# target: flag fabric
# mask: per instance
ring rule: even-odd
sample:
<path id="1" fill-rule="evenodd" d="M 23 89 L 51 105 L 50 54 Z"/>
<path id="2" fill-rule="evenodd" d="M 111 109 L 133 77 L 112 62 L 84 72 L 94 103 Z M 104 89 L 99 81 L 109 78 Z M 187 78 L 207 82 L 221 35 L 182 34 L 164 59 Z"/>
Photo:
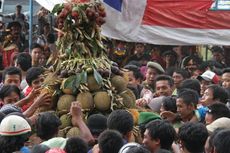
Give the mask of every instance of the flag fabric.
<path id="1" fill-rule="evenodd" d="M 190 0 L 192 1 L 184 0 L 104 0 L 105 7 L 107 15 L 106 22 L 102 27 L 102 34 L 110 38 L 132 42 L 140 42 L 165 45 L 197 45 L 201 44 L 214 45 L 230 45 L 230 11 L 216 10 L 209 10 L 214 2 L 213 0 Z"/>

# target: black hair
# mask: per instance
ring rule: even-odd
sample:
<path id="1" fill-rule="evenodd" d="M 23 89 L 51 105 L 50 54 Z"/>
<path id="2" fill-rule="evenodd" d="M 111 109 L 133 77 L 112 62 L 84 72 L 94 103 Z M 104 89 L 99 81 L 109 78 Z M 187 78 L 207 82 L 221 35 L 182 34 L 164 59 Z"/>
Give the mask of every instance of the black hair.
<path id="1" fill-rule="evenodd" d="M 182 142 L 183 143 L 185 148 L 191 153 L 195 153 L 202 152 L 204 151 L 204 147 L 206 140 L 208 137 L 208 132 L 204 124 L 200 123 L 197 123 L 187 122 L 179 128 L 179 132 L 178 134 L 179 138 Z"/>
<path id="2" fill-rule="evenodd" d="M 65 153 L 87 153 L 88 149 L 88 146 L 86 142 L 80 138 L 78 137 L 71 137 L 73 138 L 69 138 L 66 143 L 64 150 L 67 152 Z"/>
<path id="3" fill-rule="evenodd" d="M 222 103 L 214 103 L 208 106 L 209 110 L 206 112 L 209 114 L 211 114 L 213 119 L 215 120 L 222 117 L 226 117 L 230 118 L 230 111 L 226 105 Z"/>
<path id="4" fill-rule="evenodd" d="M 178 93 L 177 99 L 178 98 L 184 99 L 183 100 L 183 102 L 187 105 L 191 105 L 195 106 L 195 109 L 197 105 L 199 100 L 199 96 L 197 92 L 195 90 L 189 89 L 184 89 L 182 90 Z"/>
<path id="5" fill-rule="evenodd" d="M 40 67 L 32 67 L 27 71 L 26 76 L 26 80 L 29 86 L 31 86 L 32 82 L 33 81 L 38 78 L 42 73 L 43 75 L 44 69 Z"/>
<path id="6" fill-rule="evenodd" d="M 124 153 L 151 153 L 149 150 L 144 147 L 140 145 L 141 146 L 133 146 Z"/>
<path id="7" fill-rule="evenodd" d="M 5 69 L 2 74 L 2 79 L 4 83 L 6 76 L 7 75 L 19 75 L 20 76 L 20 80 L 21 80 L 22 74 L 21 75 L 21 70 L 19 68 L 15 67 L 9 67 Z"/>
<path id="8" fill-rule="evenodd" d="M 176 132 L 172 125 L 168 122 L 163 120 L 156 120 L 149 122 L 146 126 L 146 131 L 147 129 L 152 140 L 160 139 L 160 148 L 168 150 L 171 149 L 172 144 L 173 142 L 176 138 Z"/>
<path id="9" fill-rule="evenodd" d="M 215 52 L 223 54 L 224 53 L 224 49 L 222 47 L 218 46 L 214 46 L 210 49 L 212 53 L 216 53 Z"/>
<path id="10" fill-rule="evenodd" d="M 159 75 L 156 77 L 156 81 L 154 82 L 165 80 L 167 80 L 170 87 L 173 87 L 174 83 L 174 80 L 172 79 L 173 78 L 167 75 Z"/>
<path id="11" fill-rule="evenodd" d="M 10 22 L 7 26 L 7 29 L 11 29 L 13 27 L 19 27 L 21 29 L 22 28 L 21 24 L 17 21 L 12 21 L 14 22 Z"/>
<path id="12" fill-rule="evenodd" d="M 127 134 L 128 132 L 132 131 L 134 123 L 134 122 L 133 118 L 131 114 L 125 110 L 116 110 L 112 112 L 109 116 L 107 120 L 107 125 L 108 129 L 111 129 L 119 131 L 123 136 Z"/>
<path id="13" fill-rule="evenodd" d="M 155 152 L 158 153 L 172 153 L 168 150 L 164 149 L 159 149 Z"/>
<path id="14" fill-rule="evenodd" d="M 21 95 L 20 90 L 16 85 L 5 85 L 1 88 L 0 93 L 0 98 L 3 100 L 5 97 L 10 96 L 11 93 L 14 92 L 18 94 L 20 98 L 20 93 Z"/>
<path id="15" fill-rule="evenodd" d="M 43 51 L 44 48 L 39 44 L 37 43 L 33 43 L 32 46 L 32 50 L 36 48 L 39 48 Z"/>
<path id="16" fill-rule="evenodd" d="M 143 80 L 144 78 L 144 77 L 140 71 L 139 67 L 138 67 L 135 65 L 127 65 L 123 68 L 130 70 L 128 71 L 132 71 L 135 78 L 136 79 L 138 79 Z"/>
<path id="17" fill-rule="evenodd" d="M 208 142 L 209 146 L 209 150 L 210 149 L 214 150 L 214 146 L 213 141 L 214 137 L 222 130 L 224 130 L 224 128 L 218 128 L 214 130 L 212 134 L 211 132 L 211 136 L 210 134 Z"/>
<path id="18" fill-rule="evenodd" d="M 30 133 L 25 133 L 27 134 L 24 134 L 16 136 L 1 136 L 0 139 L 0 147 L 1 153 L 11 153 L 17 151 L 19 151 L 24 145 L 24 144 L 28 139 L 30 135 Z"/>
<path id="19" fill-rule="evenodd" d="M 207 88 L 207 89 L 211 89 L 213 92 L 213 100 L 216 100 L 226 104 L 228 100 L 228 94 L 226 90 L 220 86 L 219 85 L 211 84 L 213 85 L 209 85 Z"/>
<path id="20" fill-rule="evenodd" d="M 98 139 L 99 148 L 102 153 L 118 153 L 120 149 L 123 145 L 124 143 L 122 137 L 122 135 L 116 131 L 114 130 L 107 130 L 103 132 L 102 132 Z"/>
<path id="21" fill-rule="evenodd" d="M 189 78 L 190 76 L 188 72 L 184 69 L 179 68 L 174 71 L 174 72 L 179 74 L 185 79 Z"/>
<path id="22" fill-rule="evenodd" d="M 101 114 L 93 114 L 89 116 L 87 120 L 87 125 L 90 130 L 90 133 L 91 131 L 92 135 L 99 136 L 101 132 L 102 133 L 106 128 L 107 130 L 107 120 L 106 116 L 105 116 Z"/>
<path id="23" fill-rule="evenodd" d="M 226 73 L 230 73 L 230 67 L 226 67 L 228 68 L 223 69 L 222 74 Z"/>
<path id="24" fill-rule="evenodd" d="M 60 120 L 54 113 L 49 112 L 45 112 L 41 114 L 40 114 L 37 120 L 36 121 L 35 126 L 37 131 L 36 132 L 38 137 L 39 137 L 43 140 L 50 140 L 48 139 L 53 138 L 58 131 L 58 127 L 61 125 L 61 121 Z"/>
<path id="25" fill-rule="evenodd" d="M 55 43 L 55 35 L 53 34 L 48 34 L 47 38 L 47 42 L 50 43 Z"/>
<path id="26" fill-rule="evenodd" d="M 230 151 L 230 131 L 229 129 L 227 130 L 222 130 L 216 134 L 213 140 L 213 142 L 215 149 L 217 153 L 229 153 Z"/>
<path id="27" fill-rule="evenodd" d="M 32 149 L 31 148 L 31 153 L 44 153 L 50 149 L 48 146 L 41 144 L 37 144 L 39 145 L 34 145 Z"/>
<path id="28" fill-rule="evenodd" d="M 165 96 L 162 100 L 162 104 L 163 108 L 167 111 L 170 111 L 174 113 L 177 113 L 176 99 L 174 97 L 168 96 L 166 98 Z"/>
<path id="29" fill-rule="evenodd" d="M 178 90 L 179 93 L 181 89 L 182 90 L 186 88 L 195 90 L 200 96 L 200 93 L 201 89 L 200 82 L 196 79 L 185 79 L 187 80 L 183 80 L 179 89 Z"/>
<path id="30" fill-rule="evenodd" d="M 24 53 L 19 53 L 16 58 L 17 60 L 16 61 L 19 66 L 20 64 L 20 68 L 24 71 L 26 71 L 31 67 L 32 63 L 32 59 L 30 55 L 30 54 L 23 52 Z"/>

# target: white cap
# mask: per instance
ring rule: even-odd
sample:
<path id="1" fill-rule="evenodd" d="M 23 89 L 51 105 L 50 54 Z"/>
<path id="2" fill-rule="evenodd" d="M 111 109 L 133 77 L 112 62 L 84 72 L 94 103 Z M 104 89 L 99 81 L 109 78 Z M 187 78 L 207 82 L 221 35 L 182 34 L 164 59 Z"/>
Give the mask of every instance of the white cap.
<path id="1" fill-rule="evenodd" d="M 212 133 L 213 132 L 217 129 L 219 128 L 230 129 L 230 118 L 224 117 L 220 117 L 222 118 L 219 118 L 214 121 L 210 124 L 206 126 L 206 127 L 208 131 L 208 132 Z"/>
<path id="2" fill-rule="evenodd" d="M 140 146 L 140 144 L 133 142 L 129 143 L 128 143 L 123 146 L 119 151 L 118 153 L 125 153 L 131 148 Z"/>
<path id="3" fill-rule="evenodd" d="M 15 136 L 23 134 L 30 132 L 31 132 L 31 128 L 28 122 L 22 117 L 15 115 L 12 115 L 5 117 L 2 121 L 0 125 L 0 135 L 5 136 Z"/>

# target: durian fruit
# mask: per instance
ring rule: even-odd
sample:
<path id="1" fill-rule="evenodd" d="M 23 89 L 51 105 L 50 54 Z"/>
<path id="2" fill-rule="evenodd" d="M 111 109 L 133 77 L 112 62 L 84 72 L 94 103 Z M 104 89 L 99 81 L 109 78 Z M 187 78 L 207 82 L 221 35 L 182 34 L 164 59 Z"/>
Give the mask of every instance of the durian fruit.
<path id="1" fill-rule="evenodd" d="M 94 103 L 97 110 L 101 111 L 105 111 L 110 109 L 111 102 L 111 98 L 110 97 L 106 91 L 98 91 L 100 92 L 96 92 L 94 98 Z"/>
<path id="2" fill-rule="evenodd" d="M 119 93 L 123 92 L 126 88 L 127 86 L 127 81 L 122 77 L 118 75 L 114 75 L 116 76 L 112 77 L 111 82 L 112 86 L 115 87 L 115 88 L 118 92 Z"/>
<path id="3" fill-rule="evenodd" d="M 138 110 L 136 109 L 128 109 L 128 113 L 129 112 L 132 114 L 134 122 L 134 125 L 137 125 L 138 124 L 139 114 Z"/>
<path id="4" fill-rule="evenodd" d="M 73 94 L 73 90 L 69 88 L 64 88 L 64 85 L 68 78 L 63 80 L 61 85 L 61 89 L 64 94 L 69 94 L 69 95 Z"/>
<path id="5" fill-rule="evenodd" d="M 71 129 L 71 126 L 69 126 L 63 129 L 58 130 L 58 134 L 57 135 L 58 137 L 62 137 L 65 138 L 66 137 L 66 133 L 70 130 L 68 129 Z"/>
<path id="6" fill-rule="evenodd" d="M 55 91 L 47 87 L 45 87 L 41 89 L 40 94 L 45 94 L 46 93 L 50 95 L 51 96 L 51 100 L 49 104 L 50 105 L 44 105 L 40 106 L 37 110 L 37 112 L 43 112 L 48 111 L 52 109 L 56 102 L 56 97 L 54 96 L 52 96 L 54 92 Z"/>
<path id="7" fill-rule="evenodd" d="M 62 95 L 59 99 L 57 105 L 57 109 L 60 111 L 66 110 L 69 111 L 71 106 L 71 104 L 74 100 L 75 102 L 75 97 L 73 95 L 69 95 L 65 94 L 66 95 Z"/>
<path id="8" fill-rule="evenodd" d="M 80 131 L 78 127 L 73 127 L 67 132 L 66 137 L 67 138 L 68 138 L 80 136 Z"/>
<path id="9" fill-rule="evenodd" d="M 101 85 L 99 85 L 93 75 L 89 75 L 87 78 L 87 82 L 89 90 L 95 92 L 93 91 L 98 91 L 101 87 Z"/>
<path id="10" fill-rule="evenodd" d="M 86 109 L 91 110 L 94 108 L 93 97 L 91 93 L 89 92 L 81 92 L 83 93 L 79 93 L 77 96 L 77 99 L 76 99 L 80 104 L 81 102 L 81 105 L 82 109 Z"/>
<path id="11" fill-rule="evenodd" d="M 71 119 L 70 115 L 65 114 L 61 116 L 60 119 L 61 123 L 62 123 L 60 127 L 61 129 L 65 128 L 69 126 L 71 126 Z"/>
<path id="12" fill-rule="evenodd" d="M 120 95 L 123 99 L 123 103 L 126 108 L 135 108 L 135 103 L 136 99 L 134 93 L 129 89 L 126 90 L 121 93 L 120 94 Z"/>

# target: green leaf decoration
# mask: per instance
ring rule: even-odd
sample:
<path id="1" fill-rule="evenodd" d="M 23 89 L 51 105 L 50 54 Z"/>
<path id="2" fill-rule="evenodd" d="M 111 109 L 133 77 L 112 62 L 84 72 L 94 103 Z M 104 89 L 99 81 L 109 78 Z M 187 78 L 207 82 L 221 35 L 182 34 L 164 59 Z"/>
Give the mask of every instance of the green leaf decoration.
<path id="1" fill-rule="evenodd" d="M 76 78 L 76 76 L 74 75 L 72 76 L 71 76 L 66 80 L 64 84 L 64 88 L 68 88 L 74 90 L 73 85 Z"/>
<path id="2" fill-rule="evenodd" d="M 52 11 L 52 15 L 53 14 L 60 12 L 64 7 L 64 4 L 56 4 L 53 9 Z"/>
<path id="3" fill-rule="evenodd" d="M 78 88 L 79 88 L 79 87 L 81 83 L 81 74 L 79 73 L 76 74 L 76 78 L 75 87 Z"/>
<path id="4" fill-rule="evenodd" d="M 101 75 L 95 70 L 97 69 L 93 69 L 94 71 L 94 77 L 98 84 L 101 85 L 102 85 L 103 79 Z"/>
<path id="5" fill-rule="evenodd" d="M 87 73 L 88 72 L 85 71 L 81 72 L 81 83 L 87 83 Z"/>

